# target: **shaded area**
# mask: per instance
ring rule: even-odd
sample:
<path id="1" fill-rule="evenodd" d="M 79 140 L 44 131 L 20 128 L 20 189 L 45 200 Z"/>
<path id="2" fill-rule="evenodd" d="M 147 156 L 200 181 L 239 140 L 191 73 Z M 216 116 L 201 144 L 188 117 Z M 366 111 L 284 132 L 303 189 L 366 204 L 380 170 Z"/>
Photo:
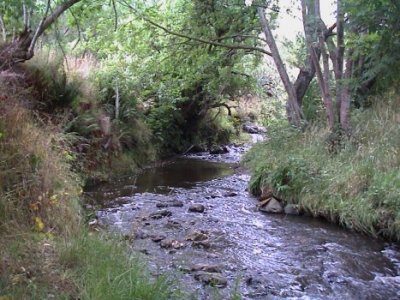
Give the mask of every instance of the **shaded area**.
<path id="1" fill-rule="evenodd" d="M 147 168 L 143 170 L 137 176 L 121 178 L 114 181 L 86 187 L 85 193 L 88 198 L 94 200 L 98 204 L 103 204 L 107 206 L 113 205 L 114 202 L 120 203 L 125 201 L 122 199 L 117 199 L 117 197 L 130 196 L 135 193 L 141 193 L 150 192 L 164 194 L 168 194 L 175 188 L 190 188 L 199 183 L 208 181 L 217 178 L 228 176 L 233 174 L 234 164 L 213 162 L 199 159 L 202 157 L 199 155 L 198 159 L 183 158 L 179 158 L 173 161 L 164 162 L 155 167 Z"/>

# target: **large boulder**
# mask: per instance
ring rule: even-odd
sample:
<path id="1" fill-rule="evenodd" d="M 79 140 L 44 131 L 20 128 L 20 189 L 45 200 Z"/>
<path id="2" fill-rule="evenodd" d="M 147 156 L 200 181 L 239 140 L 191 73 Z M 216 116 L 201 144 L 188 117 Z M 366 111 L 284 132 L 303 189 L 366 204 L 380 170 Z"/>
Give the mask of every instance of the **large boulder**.
<path id="1" fill-rule="evenodd" d="M 265 200 L 260 203 L 259 208 L 260 211 L 268 213 L 273 213 L 277 214 L 279 213 L 283 213 L 284 211 L 283 207 L 280 201 L 273 197 L 270 198 Z"/>
<path id="2" fill-rule="evenodd" d="M 284 213 L 288 215 L 300 215 L 300 209 L 298 205 L 294 204 L 287 204 L 284 209 Z"/>
<path id="3" fill-rule="evenodd" d="M 246 122 L 246 123 L 242 125 L 242 130 L 245 132 L 252 134 L 262 134 L 267 132 L 266 128 L 254 124 L 249 122 Z"/>
<path id="4" fill-rule="evenodd" d="M 188 211 L 191 212 L 203 213 L 205 210 L 205 206 L 201 204 L 192 204 L 191 206 L 190 204 Z"/>

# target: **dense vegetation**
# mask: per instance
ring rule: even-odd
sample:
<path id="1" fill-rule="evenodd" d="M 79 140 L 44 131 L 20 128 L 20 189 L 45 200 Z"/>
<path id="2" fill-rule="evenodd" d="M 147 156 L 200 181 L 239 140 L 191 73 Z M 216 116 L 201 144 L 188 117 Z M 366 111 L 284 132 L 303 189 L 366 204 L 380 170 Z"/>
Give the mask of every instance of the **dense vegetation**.
<path id="1" fill-rule="evenodd" d="M 58 295 L 62 298 L 105 299 L 166 299 L 174 296 L 167 279 L 149 280 L 142 276 L 145 270 L 136 259 L 127 258 L 124 242 L 115 243 L 119 238 L 88 232 L 81 196 L 82 188 L 87 180 L 132 173 L 143 165 L 169 155 L 185 152 L 194 145 L 207 149 L 240 138 L 241 125 L 247 121 L 255 121 L 269 126 L 268 141 L 255 147 L 245 159 L 252 171 L 251 190 L 256 194 L 266 188 L 286 202 L 298 204 L 303 211 L 369 234 L 400 240 L 400 191 L 399 156 L 400 98 L 398 88 L 400 8 L 395 0 L 337 0 L 336 24 L 325 24 L 320 17 L 319 0 L 296 1 L 302 12 L 304 31 L 297 39 L 278 47 L 273 33 L 278 15 L 284 13 L 278 1 L 213 0 L 209 1 L 90 1 L 80 0 L 46 1 L 39 0 L 19 1 L 5 0 L 0 5 L 0 243 L 0 298 L 42 298 Z M 279 72 L 268 66 L 271 59 Z M 294 80 L 289 69 L 299 72 Z"/>

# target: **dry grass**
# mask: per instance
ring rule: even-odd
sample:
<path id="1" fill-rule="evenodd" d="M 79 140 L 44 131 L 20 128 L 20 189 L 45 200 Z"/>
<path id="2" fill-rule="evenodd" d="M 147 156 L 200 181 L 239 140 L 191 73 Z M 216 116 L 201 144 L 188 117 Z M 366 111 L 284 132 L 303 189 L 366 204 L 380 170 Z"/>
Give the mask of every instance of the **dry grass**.
<path id="1" fill-rule="evenodd" d="M 42 129 L 36 124 L 28 111 L 16 103 L 10 103 L 11 99 L 8 103 L 2 103 L 0 107 L 0 128 L 2 135 L 0 142 L 1 159 L 0 164 L 0 183 L 1 207 L 0 212 L 2 216 L 0 221 L 1 227 L 27 225 L 36 226 L 39 231 L 67 233 L 75 230 L 79 223 L 76 202 L 80 188 L 78 178 L 70 171 L 67 162 L 69 153 L 62 140 L 61 136 L 47 127 Z"/>

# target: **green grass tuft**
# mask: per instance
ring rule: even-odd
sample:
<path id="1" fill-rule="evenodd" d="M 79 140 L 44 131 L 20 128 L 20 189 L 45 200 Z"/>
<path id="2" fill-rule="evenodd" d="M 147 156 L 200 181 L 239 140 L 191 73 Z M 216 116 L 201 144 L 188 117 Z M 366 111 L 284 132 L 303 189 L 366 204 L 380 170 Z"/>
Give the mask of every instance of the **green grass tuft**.
<path id="1" fill-rule="evenodd" d="M 400 96 L 388 95 L 374 102 L 378 104 L 368 110 L 353 113 L 353 129 L 350 137 L 342 138 L 341 144 L 332 146 L 332 135 L 323 128 L 314 125 L 303 133 L 286 126 L 279 126 L 270 129 L 269 140 L 263 144 L 256 145 L 245 158 L 245 162 L 251 169 L 253 173 L 250 184 L 250 190 L 255 194 L 260 193 L 263 187 L 271 189 L 286 201 L 300 204 L 303 210 L 315 216 L 323 217 L 332 222 L 338 223 L 348 228 L 375 236 L 380 236 L 400 241 L 400 154 Z"/>
<path id="2" fill-rule="evenodd" d="M 82 234 L 60 245 L 60 263 L 69 271 L 69 275 L 78 288 L 80 299 L 150 299 L 171 299 L 173 292 L 170 283 L 167 278 L 161 277 L 154 279 L 147 273 L 143 262 L 137 257 L 129 257 L 127 254 L 127 248 L 124 242 L 120 242 L 114 237 L 108 239 L 88 234 Z"/>

